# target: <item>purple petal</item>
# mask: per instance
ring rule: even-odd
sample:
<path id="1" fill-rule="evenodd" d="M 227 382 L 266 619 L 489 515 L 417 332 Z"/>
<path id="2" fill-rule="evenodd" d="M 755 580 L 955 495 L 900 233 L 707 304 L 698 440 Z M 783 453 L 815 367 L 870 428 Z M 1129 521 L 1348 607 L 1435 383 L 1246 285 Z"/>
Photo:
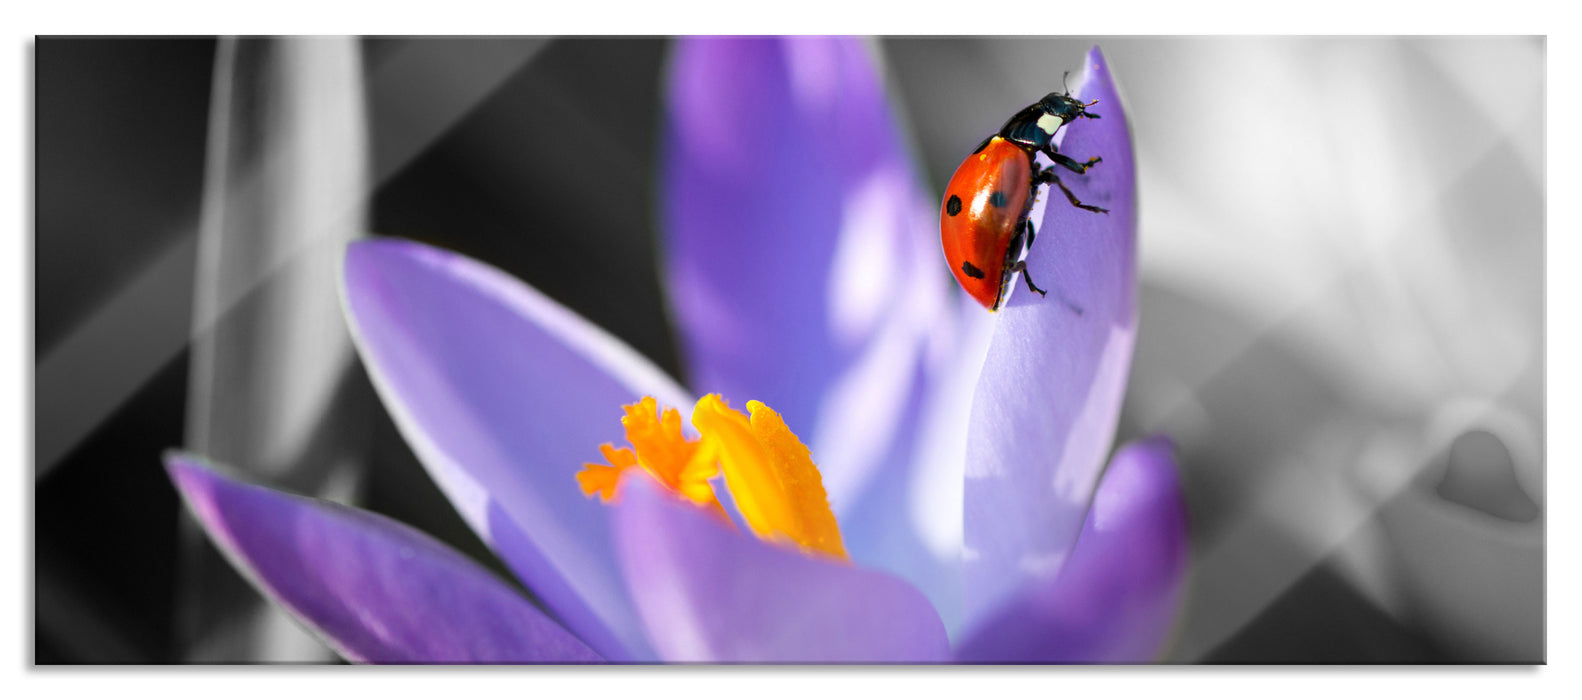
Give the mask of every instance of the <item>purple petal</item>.
<path id="1" fill-rule="evenodd" d="M 669 72 L 669 108 L 662 180 L 669 294 L 694 389 L 765 402 L 780 411 L 811 447 L 853 558 L 903 576 L 929 595 L 943 615 L 959 618 L 959 524 L 947 555 L 915 533 L 907 511 L 920 482 L 940 474 L 916 473 L 925 392 L 953 351 L 956 309 L 949 305 L 951 282 L 939 265 L 936 201 L 919 187 L 869 43 L 851 38 L 799 37 L 760 39 L 685 38 L 677 41 Z M 960 483 L 959 457 L 953 472 Z"/>
<path id="2" fill-rule="evenodd" d="M 1141 663 L 1157 658 L 1176 618 L 1188 561 L 1187 514 L 1170 443 L 1161 437 L 1130 444 L 1118 452 L 1102 480 L 1075 548 L 1054 581 L 1039 584 L 996 612 L 962 646 L 958 658 L 968 661 L 1009 663 L 1018 662 Z"/>
<path id="3" fill-rule="evenodd" d="M 701 510 L 664 495 L 646 479 L 632 479 L 616 509 L 621 556 L 627 579 L 657 651 L 667 660 L 691 662 L 796 663 L 932 663 L 948 657 L 948 640 L 938 617 L 922 594 L 890 575 L 856 568 L 848 563 L 808 556 L 787 548 L 767 544 L 735 530 Z"/>
<path id="4" fill-rule="evenodd" d="M 620 577 L 611 538 L 610 508 L 583 495 L 574 477 L 584 463 L 599 458 L 598 444 L 622 440 L 621 405 L 647 395 L 688 412 L 693 402 L 679 387 L 633 350 L 537 292 L 500 271 L 464 257 L 411 242 L 372 239 L 349 246 L 345 266 L 345 298 L 358 348 L 386 405 L 409 444 L 465 519 L 566 625 L 603 656 L 620 661 L 652 659 Z"/>
<path id="5" fill-rule="evenodd" d="M 601 661 L 591 650 L 478 565 L 419 531 L 372 513 L 237 482 L 215 473 L 194 458 L 173 454 L 165 460 L 171 478 L 202 525 L 231 561 L 262 591 L 297 616 L 349 660 L 380 663 L 585 663 Z"/>
<path id="6" fill-rule="evenodd" d="M 736 403 L 756 398 L 772 406 L 811 441 L 837 514 L 847 509 L 902 444 L 907 407 L 915 402 L 922 337 L 945 295 L 946 276 L 939 274 L 933 204 L 920 188 L 885 99 L 883 80 L 867 43 L 850 37 L 796 37 L 788 38 L 683 38 L 676 42 L 670 66 L 661 199 L 669 295 L 693 389 L 723 394 Z"/>
<path id="7" fill-rule="evenodd" d="M 969 430 L 965 491 L 966 599 L 968 620 L 997 607 L 1022 586 L 1056 572 L 1074 542 L 1113 439 L 1134 343 L 1136 324 L 1135 240 L 1136 231 L 1134 158 L 1126 117 L 1104 59 L 1096 48 L 1091 51 L 1076 93 L 1083 101 L 1100 100 L 1093 109 L 1102 119 L 1080 120 L 1065 127 L 1060 151 L 1079 161 L 1099 155 L 1104 159 L 1084 177 L 1062 170 L 1061 177 L 1081 200 L 1110 209 L 1107 215 L 1075 209 L 1052 187 L 1036 242 L 1026 260 L 1034 280 L 1049 291 L 1046 299 L 1015 289 L 1001 315 L 977 389 Z"/>

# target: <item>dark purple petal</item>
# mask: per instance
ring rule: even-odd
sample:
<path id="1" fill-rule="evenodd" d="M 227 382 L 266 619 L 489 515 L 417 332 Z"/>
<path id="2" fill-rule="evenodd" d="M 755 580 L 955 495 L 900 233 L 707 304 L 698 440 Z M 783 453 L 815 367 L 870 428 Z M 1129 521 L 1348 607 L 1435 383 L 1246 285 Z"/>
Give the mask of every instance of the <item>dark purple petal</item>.
<path id="1" fill-rule="evenodd" d="M 885 97 L 882 78 L 867 41 L 845 37 L 707 38 L 677 39 L 668 72 L 668 114 L 662 162 L 661 200 L 668 296 L 680 334 L 691 387 L 699 392 L 719 392 L 737 404 L 753 398 L 771 405 L 809 441 L 838 515 L 845 511 L 909 438 L 904 435 L 907 407 L 916 402 L 922 337 L 944 297 L 946 277 L 940 273 L 932 201 L 922 192 Z"/>
<path id="2" fill-rule="evenodd" d="M 1074 542 L 1113 439 L 1133 349 L 1136 329 L 1136 200 L 1133 152 L 1125 112 L 1099 49 L 1091 50 L 1075 94 L 1085 101 L 1100 100 L 1093 109 L 1102 119 L 1080 120 L 1065 127 L 1060 151 L 1079 161 L 1099 155 L 1104 161 L 1082 176 L 1061 169 L 1060 176 L 1081 200 L 1110 209 L 1107 215 L 1072 208 L 1053 185 L 1027 266 L 1035 282 L 1049 291 L 1046 299 L 1016 288 L 1001 315 L 977 388 L 969 430 L 965 491 L 966 599 L 968 620 L 998 607 L 1025 584 L 1046 578 L 1059 568 Z M 1051 85 L 1059 85 L 1059 71 L 1051 71 Z"/>
<path id="3" fill-rule="evenodd" d="M 656 649 L 665 660 L 694 662 L 791 663 L 929 663 L 947 660 L 949 650 L 944 628 L 926 598 L 896 577 L 762 542 L 732 528 L 702 510 L 665 495 L 647 479 L 631 479 L 616 510 L 621 557 L 627 580 Z"/>
<path id="4" fill-rule="evenodd" d="M 1188 520 L 1171 445 L 1166 439 L 1157 438 L 1130 444 L 1118 452 L 1104 475 L 1079 538 L 1056 579 L 1037 584 L 994 613 L 968 639 L 957 655 L 961 660 L 979 662 L 1143 663 L 1157 658 L 1176 618 L 1188 562 Z"/>
<path id="5" fill-rule="evenodd" d="M 379 663 L 585 663 L 601 661 L 590 649 L 481 567 L 419 531 L 372 513 L 234 481 L 216 473 L 194 458 L 173 454 L 166 459 L 168 473 L 199 521 L 227 557 L 265 594 L 297 616 L 349 660 Z"/>
<path id="6" fill-rule="evenodd" d="M 358 349 L 385 404 L 410 445 L 465 519 L 569 628 L 605 657 L 620 661 L 652 659 L 620 577 L 611 538 L 610 508 L 583 495 L 574 476 L 583 463 L 599 459 L 598 444 L 622 441 L 621 406 L 649 394 L 688 413 L 693 402 L 674 382 L 627 346 L 510 276 L 468 258 L 414 243 L 386 239 L 357 242 L 348 248 L 344 279 L 346 303 Z"/>

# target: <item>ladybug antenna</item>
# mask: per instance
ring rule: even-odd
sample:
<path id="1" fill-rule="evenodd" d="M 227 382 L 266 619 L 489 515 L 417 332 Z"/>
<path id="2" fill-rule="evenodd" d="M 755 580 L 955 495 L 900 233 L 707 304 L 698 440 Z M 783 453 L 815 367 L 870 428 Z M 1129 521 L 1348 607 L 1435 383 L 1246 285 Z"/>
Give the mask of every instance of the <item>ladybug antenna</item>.
<path id="1" fill-rule="evenodd" d="M 1062 79 L 1063 86 L 1066 96 L 1070 94 L 1069 86 L 1067 83 L 1067 79 L 1069 76 L 1069 70 L 1064 72 Z"/>

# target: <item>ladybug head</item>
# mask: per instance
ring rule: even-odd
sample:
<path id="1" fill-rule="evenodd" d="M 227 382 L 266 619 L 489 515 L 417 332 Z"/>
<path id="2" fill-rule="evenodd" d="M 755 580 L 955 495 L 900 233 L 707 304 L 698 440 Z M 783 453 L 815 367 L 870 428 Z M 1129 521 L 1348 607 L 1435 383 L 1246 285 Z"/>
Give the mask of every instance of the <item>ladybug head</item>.
<path id="1" fill-rule="evenodd" d="M 1098 119 L 1100 115 L 1087 112 L 1086 108 L 1096 104 L 1097 100 L 1086 103 L 1082 103 L 1066 93 L 1049 93 L 1040 102 L 1040 107 L 1048 114 L 1060 118 L 1063 123 L 1069 123 L 1078 118 Z"/>
<path id="2" fill-rule="evenodd" d="M 1097 104 L 1097 100 L 1084 104 L 1066 93 L 1049 93 L 1038 102 L 1026 107 L 1011 117 L 1000 130 L 999 136 L 1030 152 L 1051 149 L 1054 135 L 1060 128 L 1079 118 L 1098 119 L 1100 115 L 1087 112 L 1087 107 Z"/>

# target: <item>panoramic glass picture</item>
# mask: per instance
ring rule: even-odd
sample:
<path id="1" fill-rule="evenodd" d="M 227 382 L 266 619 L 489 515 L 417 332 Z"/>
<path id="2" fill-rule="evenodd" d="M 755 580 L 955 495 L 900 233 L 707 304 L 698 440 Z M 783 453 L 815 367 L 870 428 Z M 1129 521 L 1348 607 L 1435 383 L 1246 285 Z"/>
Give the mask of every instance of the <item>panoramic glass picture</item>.
<path id="1" fill-rule="evenodd" d="M 1545 37 L 690 37 L 611 38 L 38 38 L 34 44 L 34 453 L 31 578 L 32 664 L 1545 664 Z"/>

